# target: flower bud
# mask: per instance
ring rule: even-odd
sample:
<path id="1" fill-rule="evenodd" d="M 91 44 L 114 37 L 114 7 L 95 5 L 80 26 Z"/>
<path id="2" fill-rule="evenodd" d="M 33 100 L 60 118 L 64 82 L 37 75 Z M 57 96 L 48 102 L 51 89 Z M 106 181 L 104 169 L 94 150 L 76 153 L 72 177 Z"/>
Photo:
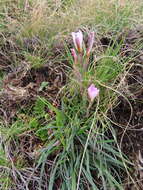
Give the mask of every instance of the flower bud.
<path id="1" fill-rule="evenodd" d="M 88 37 L 88 42 L 87 46 L 86 55 L 89 56 L 93 46 L 94 40 L 95 35 L 94 32 L 90 32 L 89 36 Z"/>
<path id="2" fill-rule="evenodd" d="M 73 41 L 76 49 L 80 54 L 82 51 L 83 39 L 83 35 L 81 31 L 80 30 L 77 32 L 72 32 Z"/>
<path id="3" fill-rule="evenodd" d="M 74 59 L 74 63 L 77 63 L 78 61 L 78 59 L 75 49 L 71 49 L 71 53 Z"/>

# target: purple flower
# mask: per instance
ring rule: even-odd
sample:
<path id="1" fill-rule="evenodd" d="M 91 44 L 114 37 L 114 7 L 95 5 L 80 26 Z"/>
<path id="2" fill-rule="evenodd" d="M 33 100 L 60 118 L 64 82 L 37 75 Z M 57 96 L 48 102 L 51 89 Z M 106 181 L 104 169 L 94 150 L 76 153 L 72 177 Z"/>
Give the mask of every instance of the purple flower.
<path id="1" fill-rule="evenodd" d="M 99 89 L 96 88 L 94 84 L 91 84 L 88 89 L 88 95 L 90 99 L 91 102 L 93 102 L 95 98 L 95 97 L 99 95 Z"/>
<path id="2" fill-rule="evenodd" d="M 80 30 L 77 32 L 72 32 L 73 41 L 75 46 L 75 47 L 80 54 L 82 51 L 83 39 L 83 35 L 81 31 Z"/>
<path id="3" fill-rule="evenodd" d="M 93 46 L 95 34 L 94 32 L 90 32 L 89 36 L 88 37 L 88 41 L 86 53 L 88 57 L 89 56 Z"/>
<path id="4" fill-rule="evenodd" d="M 74 60 L 75 65 L 78 61 L 78 57 L 76 53 L 75 49 L 71 49 L 71 53 L 74 59 Z"/>

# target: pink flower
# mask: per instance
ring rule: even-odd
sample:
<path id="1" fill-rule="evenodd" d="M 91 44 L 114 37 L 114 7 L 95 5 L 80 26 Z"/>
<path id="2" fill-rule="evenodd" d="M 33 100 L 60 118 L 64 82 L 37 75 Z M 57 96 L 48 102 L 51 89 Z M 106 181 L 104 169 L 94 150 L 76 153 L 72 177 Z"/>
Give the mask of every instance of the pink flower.
<path id="1" fill-rule="evenodd" d="M 81 31 L 80 30 L 77 32 L 72 32 L 73 41 L 75 46 L 75 47 L 80 54 L 82 51 L 83 39 L 83 35 Z"/>
<path id="2" fill-rule="evenodd" d="M 89 88 L 88 89 L 88 95 L 92 103 L 94 101 L 95 97 L 99 95 L 99 89 L 96 88 L 94 84 L 91 84 Z"/>
<path id="3" fill-rule="evenodd" d="M 94 32 L 90 32 L 89 36 L 88 37 L 88 42 L 87 46 L 88 44 L 86 52 L 87 56 L 89 56 L 93 46 L 94 40 L 95 35 Z"/>
<path id="4" fill-rule="evenodd" d="M 75 65 L 78 61 L 78 59 L 75 49 L 71 49 L 71 53 L 74 59 L 74 60 Z"/>

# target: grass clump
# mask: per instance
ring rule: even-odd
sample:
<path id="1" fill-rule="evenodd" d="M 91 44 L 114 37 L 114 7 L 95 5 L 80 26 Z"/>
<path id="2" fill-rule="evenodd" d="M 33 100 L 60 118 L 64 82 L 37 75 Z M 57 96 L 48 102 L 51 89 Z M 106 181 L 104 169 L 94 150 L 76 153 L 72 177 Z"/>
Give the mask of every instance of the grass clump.
<path id="1" fill-rule="evenodd" d="M 54 164 L 50 173 L 49 185 L 49 189 L 53 189 L 55 184 L 56 180 L 60 179 L 60 187 L 64 189 L 76 189 L 76 187 L 83 189 L 88 187 L 98 189 L 104 185 L 104 188 L 110 188 L 115 187 L 118 189 L 122 189 L 121 174 L 117 176 L 116 170 L 123 172 L 126 165 L 128 161 L 120 152 L 116 147 L 117 141 L 116 137 L 114 133 L 114 129 L 102 120 L 102 124 L 97 111 L 97 114 L 93 113 L 88 119 L 84 118 L 85 112 L 84 113 L 85 107 L 82 108 L 81 103 L 76 104 L 76 109 L 69 105 L 67 109 L 67 103 L 65 111 L 64 109 L 65 119 L 60 117 L 60 126 L 59 123 L 59 118 L 56 114 L 56 119 L 55 123 L 50 124 L 42 129 L 51 129 L 52 131 L 51 137 L 52 139 L 47 146 L 43 150 L 38 164 L 43 168 L 46 164 L 46 160 L 50 154 L 54 154 L 54 152 L 58 151 L 55 156 L 54 162 L 56 162 L 56 166 Z M 108 137 L 108 132 L 109 128 L 113 136 Z M 86 148 L 86 141 L 89 144 Z M 89 133 L 91 135 L 89 139 L 88 138 Z M 83 157 L 82 165 L 80 164 Z M 43 177 L 43 169 L 41 174 Z M 96 175 L 98 172 L 98 178 Z M 64 121 L 62 124 L 62 120 Z M 83 153 L 85 149 L 85 153 Z"/>
<path id="2" fill-rule="evenodd" d="M 30 53 L 25 53 L 25 58 L 29 63 L 31 68 L 40 68 L 43 64 L 44 66 L 44 61 L 41 57 L 36 55 L 37 56 L 33 55 L 29 54 Z"/>

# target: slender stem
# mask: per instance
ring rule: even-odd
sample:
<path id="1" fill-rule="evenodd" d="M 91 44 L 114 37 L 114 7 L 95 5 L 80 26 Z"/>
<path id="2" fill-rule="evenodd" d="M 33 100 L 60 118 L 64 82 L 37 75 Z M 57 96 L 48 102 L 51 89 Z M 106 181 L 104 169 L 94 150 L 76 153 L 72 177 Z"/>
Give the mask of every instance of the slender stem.
<path id="1" fill-rule="evenodd" d="M 93 103 L 94 102 L 90 101 L 87 109 L 86 117 L 90 116 L 89 115 L 90 108 L 92 107 Z"/>
<path id="2" fill-rule="evenodd" d="M 78 179 L 77 183 L 76 190 L 79 190 L 80 179 L 82 170 L 83 163 L 85 155 L 88 145 L 88 144 L 92 130 L 95 123 L 97 111 L 98 111 L 99 101 L 99 97 L 98 99 L 97 106 L 95 111 L 93 120 L 89 131 L 88 136 L 86 141 L 84 150 L 81 161 L 79 172 Z"/>
<path id="3" fill-rule="evenodd" d="M 84 70 L 86 73 L 89 63 L 89 56 L 86 56 L 84 66 Z"/>

